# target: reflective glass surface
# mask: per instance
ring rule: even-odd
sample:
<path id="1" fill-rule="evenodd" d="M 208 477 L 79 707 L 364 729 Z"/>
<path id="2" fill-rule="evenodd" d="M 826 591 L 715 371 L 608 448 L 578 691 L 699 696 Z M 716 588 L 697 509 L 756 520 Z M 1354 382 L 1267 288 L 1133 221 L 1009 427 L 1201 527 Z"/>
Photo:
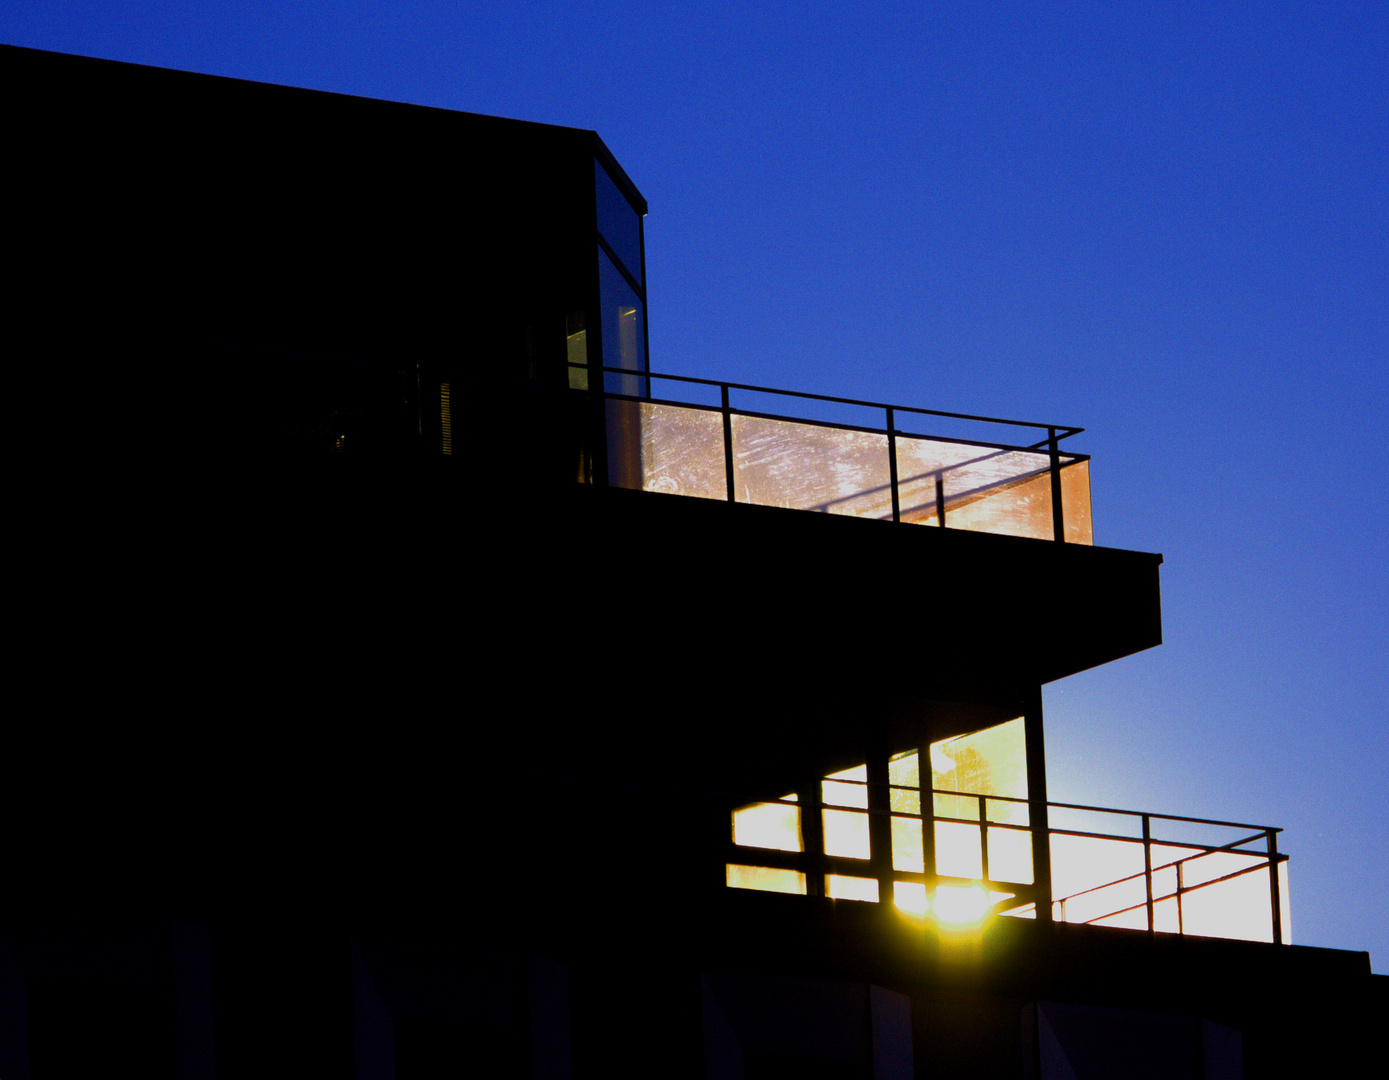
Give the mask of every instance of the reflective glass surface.
<path id="1" fill-rule="evenodd" d="M 645 344 L 645 316 L 642 302 L 605 252 L 598 248 L 603 366 L 617 367 L 634 372 L 646 372 Z M 646 379 L 609 373 L 605 374 L 604 387 L 609 392 L 644 397 Z"/>
<path id="2" fill-rule="evenodd" d="M 731 416 L 736 501 L 885 520 L 892 517 L 888 438 L 886 434 L 736 414 Z M 896 440 L 901 520 L 937 526 L 943 509 L 947 528 L 1054 540 L 1050 463 L 1046 453 L 988 448 L 900 435 Z M 642 487 L 708 498 L 727 499 L 722 414 L 671 405 L 642 411 Z M 604 255 L 604 363 L 634 370 L 645 370 L 643 314 L 639 300 Z M 1063 456 L 1061 473 L 1066 541 L 1093 544 L 1088 461 Z M 607 389 L 644 397 L 645 379 L 608 374 Z"/>
<path id="3" fill-rule="evenodd" d="M 891 518 L 891 506 L 886 435 L 747 416 L 736 415 L 732 418 L 733 452 L 735 461 L 736 501 L 854 516 Z"/>
<path id="4" fill-rule="evenodd" d="M 642 490 L 721 500 L 727 499 L 726 471 L 722 450 L 722 416 L 717 412 L 642 402 L 640 406 L 642 431 Z"/>
<path id="5" fill-rule="evenodd" d="M 963 793 L 959 796 L 944 794 L 934 795 L 936 816 L 976 821 L 979 817 L 979 801 L 977 795 L 986 794 L 1026 800 L 1028 794 L 1024 726 L 1022 718 L 931 744 L 932 786 L 938 791 Z M 986 801 L 988 820 L 1021 824 L 1027 821 L 1025 804 L 1000 801 Z"/>
<path id="6" fill-rule="evenodd" d="M 727 887 L 806 895 L 806 879 L 804 874 L 793 870 L 732 864 L 726 864 L 726 883 Z"/>
<path id="7" fill-rule="evenodd" d="M 787 802 L 753 804 L 733 812 L 733 840 L 736 845 L 798 852 L 803 850 L 800 825 L 800 811 L 796 806 Z"/>
<path id="8" fill-rule="evenodd" d="M 876 879 L 832 874 L 825 877 L 826 896 L 835 899 L 848 899 L 869 902 L 879 902 L 879 884 Z"/>
<path id="9" fill-rule="evenodd" d="M 634 280 L 644 287 L 642 264 L 642 226 L 640 217 L 600 162 L 595 160 L 595 177 L 597 224 L 600 233 L 616 253 Z"/>

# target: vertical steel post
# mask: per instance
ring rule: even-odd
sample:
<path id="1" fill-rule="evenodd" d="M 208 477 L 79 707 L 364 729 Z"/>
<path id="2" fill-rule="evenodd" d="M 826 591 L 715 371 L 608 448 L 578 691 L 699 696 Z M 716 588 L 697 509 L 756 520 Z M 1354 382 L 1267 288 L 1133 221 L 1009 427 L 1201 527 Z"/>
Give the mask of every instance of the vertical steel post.
<path id="1" fill-rule="evenodd" d="M 721 401 L 724 447 L 724 455 L 727 501 L 736 502 L 734 463 L 732 444 L 731 417 L 729 391 L 728 384 L 721 384 Z"/>
<path id="2" fill-rule="evenodd" d="M 885 904 L 893 903 L 893 855 L 890 780 L 887 745 L 878 732 L 870 737 L 866 755 L 868 825 L 870 840 L 870 870 L 879 883 L 879 902 Z"/>
<path id="3" fill-rule="evenodd" d="M 1051 491 L 1053 511 L 1054 540 L 1058 543 L 1065 543 L 1065 531 L 1060 470 L 1059 449 L 1056 427 L 1049 427 L 1049 446 Z"/>
<path id="4" fill-rule="evenodd" d="M 939 527 L 945 528 L 946 523 L 946 513 L 943 477 L 941 473 L 937 472 L 935 478 L 935 489 L 936 509 Z"/>
<path id="5" fill-rule="evenodd" d="M 1184 889 L 1184 860 L 1176 862 L 1176 872 L 1177 888 L 1176 895 L 1178 930 L 1178 934 L 1184 934 L 1184 918 L 1182 897 Z"/>
<path id="6" fill-rule="evenodd" d="M 892 521 L 897 522 L 901 521 L 897 455 L 896 450 L 894 408 L 889 405 L 886 410 L 889 462 L 892 515 Z"/>
<path id="7" fill-rule="evenodd" d="M 990 874 L 988 853 L 986 796 L 978 795 L 978 809 L 980 825 L 981 859 L 981 872 L 984 883 L 990 881 Z"/>
<path id="8" fill-rule="evenodd" d="M 928 904 L 934 904 L 937 884 L 937 873 L 935 857 L 935 795 L 931 768 L 929 743 L 918 746 L 918 780 L 921 797 L 921 816 L 923 867 Z"/>
<path id="9" fill-rule="evenodd" d="M 801 829 L 804 858 L 803 866 L 806 875 L 807 897 L 821 897 L 825 895 L 824 880 L 825 863 L 822 806 L 822 782 L 817 780 L 798 788 L 798 803 L 801 808 Z"/>
<path id="10" fill-rule="evenodd" d="M 1145 880 L 1147 921 L 1149 933 L 1153 933 L 1155 929 L 1151 845 L 1151 831 L 1150 816 L 1147 812 L 1142 817 L 1142 835 L 1144 851 L 1144 872 Z"/>
<path id="11" fill-rule="evenodd" d="M 1270 878 L 1272 930 L 1274 944 L 1282 944 L 1281 907 L 1281 900 L 1278 869 L 1279 864 L 1276 839 L 1276 830 L 1270 829 L 1266 831 Z"/>
<path id="12" fill-rule="evenodd" d="M 1034 887 L 1037 897 L 1036 912 L 1038 921 L 1051 921 L 1053 892 L 1051 872 L 1050 845 L 1046 780 L 1041 688 L 1037 687 L 1025 701 L 1023 715 L 1031 838 Z"/>

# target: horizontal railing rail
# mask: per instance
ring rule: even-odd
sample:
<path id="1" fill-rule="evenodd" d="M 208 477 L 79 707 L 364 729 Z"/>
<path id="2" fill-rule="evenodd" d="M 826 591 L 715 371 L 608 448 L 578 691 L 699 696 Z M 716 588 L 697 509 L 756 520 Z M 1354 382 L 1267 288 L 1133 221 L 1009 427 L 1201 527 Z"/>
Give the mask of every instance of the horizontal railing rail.
<path id="1" fill-rule="evenodd" d="M 603 367 L 602 371 L 608 374 L 711 386 L 722 390 L 752 392 L 881 410 L 888 410 L 960 420 L 1058 431 L 1060 439 L 1084 432 L 1083 427 L 1017 420 L 907 406 L 830 395 L 826 395 L 688 376 L 651 372 L 642 372 L 616 367 Z M 570 368 L 588 367 L 571 363 Z"/>
<path id="2" fill-rule="evenodd" d="M 812 798 L 748 799 L 746 805 L 782 805 L 813 813 L 826 811 L 922 821 L 980 828 L 982 884 L 1014 888 L 1017 883 L 988 877 L 989 831 L 1042 832 L 1049 852 L 1054 837 L 1121 845 L 1142 845 L 1143 868 L 1135 872 L 1123 872 L 1063 895 L 1039 896 L 1011 912 L 1015 914 L 1046 903 L 1060 920 L 1100 925 L 1139 911 L 1148 932 L 1158 931 L 1158 906 L 1169 902 L 1175 907 L 1175 933 L 1191 933 L 1186 915 L 1189 897 L 1258 873 L 1268 874 L 1268 938 L 1277 944 L 1284 941 L 1280 878 L 1289 856 L 1278 851 L 1276 837 L 1281 828 L 1198 817 L 937 789 L 928 789 L 832 777 L 805 786 L 801 791 L 819 791 L 820 782 L 833 784 L 838 796 Z M 1052 811 L 1118 816 L 1138 822 L 1141 835 L 1039 824 L 1049 820 Z M 1157 835 L 1168 826 L 1193 826 L 1238 831 L 1243 835 L 1217 843 L 1181 836 Z M 1075 912 L 1076 902 L 1084 898 L 1101 899 L 1106 892 L 1122 892 L 1125 885 L 1142 890 L 1136 902 L 1127 896 L 1117 905 L 1090 912 Z M 1206 861 L 1218 860 L 1221 856 L 1250 859 L 1250 864 L 1227 870 L 1223 865 L 1215 875 L 1189 884 L 1187 879 Z M 958 882 L 960 875 L 932 872 L 928 861 L 926 873 L 894 869 L 892 877 L 906 881 L 932 880 Z M 887 808 L 868 791 L 886 792 L 889 807 L 893 796 L 919 799 L 920 813 Z M 1027 821 L 990 821 L 990 815 L 1001 816 L 995 804 L 1032 808 Z M 843 856 L 814 856 L 826 866 L 841 868 L 863 861 Z M 788 866 L 813 854 L 781 852 L 771 862 Z M 955 814 L 933 812 L 940 799 L 956 800 Z M 1165 874 L 1174 879 L 1175 885 L 1159 887 L 1154 878 Z M 1170 853 L 1155 862 L 1154 849 Z M 760 848 L 737 846 L 744 855 Z M 959 803 L 975 804 L 966 815 Z M 863 791 L 861 799 L 848 794 L 856 789 Z M 1187 853 L 1171 858 L 1171 849 Z"/>
<path id="3" fill-rule="evenodd" d="M 1064 543 L 1068 536 L 1062 470 L 1090 461 L 1089 456 L 1059 449 L 1062 441 L 1084 431 L 1078 427 L 930 409 L 673 374 L 608 367 L 600 368 L 602 387 L 589 385 L 590 366 L 574 363 L 570 370 L 583 372 L 581 392 L 652 409 L 683 410 L 722 417 L 722 493 L 713 493 L 714 452 L 706 447 L 705 474 L 700 480 L 702 497 L 769 504 L 901 521 L 919 521 L 952 528 L 947 512 L 966 512 L 966 529 L 1043 537 L 1032 501 L 1044 495 L 1025 487 L 1049 473 L 1049 538 Z M 743 423 L 756 421 L 882 438 L 876 453 L 885 455 L 886 467 L 877 480 L 862 479 L 826 494 L 834 470 L 822 467 L 820 477 L 804 477 L 788 464 L 797 449 L 787 444 L 801 440 L 800 453 L 823 452 L 825 447 L 782 426 L 774 436 L 764 425 L 759 451 L 735 453 L 735 419 Z M 912 431 L 898 425 L 903 415 L 1035 431 L 1042 437 L 1018 443 Z M 857 423 L 796 413 L 778 413 L 732 401 L 735 392 L 881 413 L 881 423 Z M 778 461 L 757 474 L 758 482 L 771 485 L 779 494 L 739 492 L 739 470 L 752 459 L 770 455 Z M 717 390 L 718 404 L 652 393 L 653 382 Z M 1072 542 L 1091 543 L 1087 478 L 1082 507 L 1077 507 Z M 865 446 L 847 441 L 838 444 L 846 453 L 863 454 Z M 984 520 L 969 521 L 980 501 L 989 501 Z M 951 448 L 985 451 L 947 461 Z M 926 455 L 930 463 L 912 468 L 912 455 Z M 784 440 L 769 451 L 765 444 L 767 438 Z M 994 497 L 1012 497 L 1015 507 Z M 858 461 L 855 468 L 873 469 Z"/>

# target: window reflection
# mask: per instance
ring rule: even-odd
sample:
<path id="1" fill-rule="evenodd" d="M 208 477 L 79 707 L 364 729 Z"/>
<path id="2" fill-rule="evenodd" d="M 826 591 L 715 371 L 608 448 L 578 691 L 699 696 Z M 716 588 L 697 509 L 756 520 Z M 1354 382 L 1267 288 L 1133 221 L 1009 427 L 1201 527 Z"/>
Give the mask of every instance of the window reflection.
<path id="1" fill-rule="evenodd" d="M 949 886 L 961 895 L 985 897 L 985 905 L 1015 895 L 984 887 L 993 883 L 1031 884 L 1034 878 L 1027 804 L 1007 799 L 1026 800 L 1028 792 L 1023 719 L 1018 719 L 931 744 L 925 751 L 930 764 L 933 813 L 923 818 L 921 750 L 894 754 L 888 761 L 887 810 L 891 848 L 892 902 L 905 911 L 919 914 L 931 907 L 931 896 L 946 885 L 927 885 L 934 876 L 958 880 Z M 861 765 L 829 774 L 819 782 L 821 853 L 829 859 L 874 860 L 867 765 Z M 733 812 L 734 843 L 742 847 L 805 853 L 800 809 L 791 795 L 776 802 L 755 803 Z M 849 873 L 827 873 L 823 879 L 826 897 L 879 902 L 879 879 L 857 875 L 841 864 Z M 737 869 L 739 887 L 785 891 L 793 880 L 788 870 L 775 871 L 762 886 L 745 869 Z"/>
<path id="2" fill-rule="evenodd" d="M 599 247 L 602 350 L 604 366 L 621 368 L 633 372 L 646 372 L 644 304 L 605 252 Z M 645 397 L 645 379 L 608 372 L 603 385 L 608 392 Z"/>
<path id="3" fill-rule="evenodd" d="M 642 219 L 599 161 L 595 161 L 595 187 L 598 230 L 638 285 L 644 288 L 642 260 Z"/>

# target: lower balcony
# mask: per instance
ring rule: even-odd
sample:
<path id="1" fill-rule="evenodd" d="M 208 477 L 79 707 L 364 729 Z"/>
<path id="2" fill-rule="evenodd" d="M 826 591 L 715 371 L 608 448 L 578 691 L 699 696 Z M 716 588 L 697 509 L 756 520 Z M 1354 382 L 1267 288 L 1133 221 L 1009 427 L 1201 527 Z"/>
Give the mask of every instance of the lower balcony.
<path id="1" fill-rule="evenodd" d="M 726 867 L 726 886 L 870 903 L 891 902 L 906 916 L 932 919 L 946 927 L 968 926 L 998 916 L 1276 943 L 1291 943 L 1286 856 L 1277 850 L 1276 828 L 1152 813 L 1028 800 L 1022 759 L 1022 719 L 930 745 L 929 785 L 922 787 L 921 755 L 914 750 L 889 759 L 887 785 L 869 783 L 867 765 L 840 771 L 776 800 L 749 803 L 733 811 Z"/>

